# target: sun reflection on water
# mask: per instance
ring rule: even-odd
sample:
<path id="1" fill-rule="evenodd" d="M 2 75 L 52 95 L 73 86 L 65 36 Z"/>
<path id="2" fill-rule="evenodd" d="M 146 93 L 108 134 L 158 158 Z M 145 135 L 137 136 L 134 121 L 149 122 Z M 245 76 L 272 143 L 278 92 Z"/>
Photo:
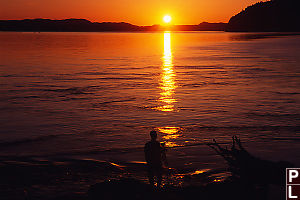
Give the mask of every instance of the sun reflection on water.
<path id="1" fill-rule="evenodd" d="M 165 112 L 171 112 L 176 111 L 174 104 L 178 101 L 174 98 L 176 86 L 175 73 L 173 67 L 172 58 L 173 60 L 171 45 L 171 33 L 168 31 L 164 31 L 164 50 L 162 58 L 163 63 L 162 64 L 162 70 L 161 77 L 159 85 L 159 89 L 161 90 L 159 100 L 158 98 L 159 105 L 153 109 Z M 164 139 L 166 147 L 172 147 L 179 146 L 175 140 L 181 136 L 181 128 L 168 126 L 166 127 L 161 127 L 157 128 L 160 133 L 162 133 L 162 139 Z"/>
<path id="2" fill-rule="evenodd" d="M 159 88 L 161 89 L 159 101 L 162 105 L 155 108 L 157 110 L 165 112 L 170 112 L 175 110 L 174 103 L 178 101 L 174 98 L 174 97 L 176 86 L 175 78 L 175 74 L 173 68 L 172 58 L 171 41 L 171 33 L 167 31 L 165 32 L 164 33 L 164 51 L 162 59 L 163 63 L 162 68 L 161 79 Z"/>
<path id="3" fill-rule="evenodd" d="M 162 137 L 165 141 L 165 143 L 166 147 L 170 147 L 179 146 L 175 141 L 170 141 L 176 139 L 181 136 L 181 128 L 177 127 L 159 127 L 158 130 L 163 135 Z"/>

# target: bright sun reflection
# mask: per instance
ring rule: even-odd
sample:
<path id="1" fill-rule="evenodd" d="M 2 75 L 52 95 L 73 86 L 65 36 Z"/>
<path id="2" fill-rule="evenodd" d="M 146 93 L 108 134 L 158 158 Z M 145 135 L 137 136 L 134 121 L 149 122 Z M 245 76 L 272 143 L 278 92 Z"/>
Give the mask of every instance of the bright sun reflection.
<path id="1" fill-rule="evenodd" d="M 171 141 L 171 140 L 175 140 L 177 138 L 181 136 L 181 129 L 178 127 L 159 127 L 158 130 L 163 135 L 162 137 L 165 141 L 166 148 L 167 147 L 171 147 L 178 146 L 178 145 L 175 141 Z"/>
<path id="2" fill-rule="evenodd" d="M 174 91 L 176 87 L 175 80 L 175 74 L 173 68 L 172 60 L 171 41 L 171 36 L 170 32 L 164 32 L 164 53 L 162 59 L 163 60 L 162 71 L 161 77 L 160 86 L 161 91 L 159 100 L 163 105 L 160 106 L 155 108 L 157 110 L 168 112 L 174 111 L 174 104 L 177 100 L 173 97 L 175 92 Z"/>
<path id="3" fill-rule="evenodd" d="M 166 23 L 170 23 L 172 19 L 171 16 L 167 15 L 166 14 L 163 18 L 164 22 Z"/>

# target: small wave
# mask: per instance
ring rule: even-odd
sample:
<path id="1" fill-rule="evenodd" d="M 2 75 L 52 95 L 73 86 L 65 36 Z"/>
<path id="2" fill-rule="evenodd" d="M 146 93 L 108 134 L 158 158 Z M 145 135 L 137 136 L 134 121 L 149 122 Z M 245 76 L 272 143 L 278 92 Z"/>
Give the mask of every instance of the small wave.
<path id="1" fill-rule="evenodd" d="M 280 95 L 299 95 L 300 93 L 298 92 L 273 92 Z"/>
<path id="2" fill-rule="evenodd" d="M 296 117 L 300 119 L 300 114 L 296 113 L 279 114 L 277 113 L 257 113 L 251 112 L 247 114 L 250 116 L 265 117 L 272 117 L 276 118 L 285 117 Z"/>
<path id="3" fill-rule="evenodd" d="M 215 69 L 213 70 L 220 69 L 224 69 L 224 67 L 218 66 L 174 66 L 175 68 L 190 69 Z"/>
<path id="4" fill-rule="evenodd" d="M 105 174 L 113 172 L 120 172 L 124 171 L 124 166 L 119 165 L 118 163 L 107 161 L 91 159 L 81 159 L 55 158 L 49 159 L 34 157 L 18 157 L 0 157 L 0 162 L 3 166 L 7 166 L 9 171 L 17 167 L 18 170 L 30 173 L 40 173 L 44 175 L 43 172 L 46 169 L 56 171 L 60 176 L 60 172 L 68 173 L 72 172 L 89 172 L 96 171 L 100 170 L 106 172 Z"/>
<path id="5" fill-rule="evenodd" d="M 78 72 L 80 73 L 76 73 L 76 75 L 113 75 L 114 73 L 100 72 Z"/>
<path id="6" fill-rule="evenodd" d="M 20 77 L 18 75 L 14 74 L 6 74 L 8 75 L 4 75 L 0 76 L 1 77 L 5 78 L 12 77 Z"/>
<path id="7" fill-rule="evenodd" d="M 24 144 L 36 142 L 45 141 L 58 137 L 60 135 L 46 135 L 48 136 L 44 136 L 33 138 L 27 138 L 19 140 L 12 141 L 6 142 L 1 142 L 0 144 L 0 148 L 2 148 L 12 146 Z"/>
<path id="8" fill-rule="evenodd" d="M 97 107 L 101 105 L 115 103 L 120 103 L 124 102 L 133 101 L 137 99 L 135 98 L 130 98 L 128 99 L 116 100 L 108 101 L 100 102 L 92 104 L 94 106 L 92 107 Z"/>
<path id="9" fill-rule="evenodd" d="M 152 78 L 142 77 L 105 77 L 101 78 L 95 78 L 98 80 L 152 80 Z"/>
<path id="10" fill-rule="evenodd" d="M 86 87 L 75 87 L 63 89 L 43 89 L 43 91 L 52 92 L 62 93 L 73 94 L 92 94 L 92 92 L 100 88 L 98 87 L 100 86 L 88 86 Z"/>
<path id="11" fill-rule="evenodd" d="M 256 68 L 244 68 L 236 70 L 238 72 L 250 73 L 261 72 L 272 71 L 269 69 L 264 68 L 260 68 L 254 67 Z"/>
<path id="12" fill-rule="evenodd" d="M 122 154 L 136 152 L 142 152 L 144 148 L 144 146 L 140 146 L 138 147 L 133 147 L 123 148 L 119 148 L 101 149 L 95 149 L 79 151 L 67 152 L 62 152 L 50 155 L 49 153 L 47 156 L 73 156 L 88 155 L 92 155 L 106 153 L 115 153 Z"/>
<path id="13" fill-rule="evenodd" d="M 300 137 L 295 137 L 297 138 L 293 137 L 271 137 L 273 138 L 269 138 L 269 140 L 275 140 L 290 141 L 300 141 Z"/>
<path id="14" fill-rule="evenodd" d="M 194 83 L 190 84 L 184 84 L 180 86 L 182 87 L 191 87 L 195 88 L 198 87 L 202 87 L 208 85 L 208 83 L 207 82 L 203 82 L 201 83 L 196 83 L 192 84 Z"/>
<path id="15" fill-rule="evenodd" d="M 276 38 L 284 36 L 299 35 L 299 33 L 248 33 L 244 34 L 234 35 L 230 36 L 230 40 L 237 41 L 247 41 L 260 39 L 271 38 Z"/>
<path id="16" fill-rule="evenodd" d="M 12 97 L 9 99 L 31 99 L 42 98 L 40 96 L 34 95 L 30 95 L 26 96 L 18 96 Z"/>
<path id="17" fill-rule="evenodd" d="M 295 132 L 300 130 L 300 126 L 271 126 L 265 125 L 267 126 L 196 126 L 192 128 L 200 131 L 203 130 L 225 130 L 233 132 L 245 130 L 266 130 L 274 131 L 277 130 L 286 130 Z"/>
<path id="18" fill-rule="evenodd" d="M 6 78 L 15 77 L 19 77 L 17 78 L 21 77 L 34 78 L 43 78 L 47 76 L 43 75 L 39 75 L 25 74 L 6 74 L 8 75 L 4 75 L 0 76 L 1 77 Z"/>

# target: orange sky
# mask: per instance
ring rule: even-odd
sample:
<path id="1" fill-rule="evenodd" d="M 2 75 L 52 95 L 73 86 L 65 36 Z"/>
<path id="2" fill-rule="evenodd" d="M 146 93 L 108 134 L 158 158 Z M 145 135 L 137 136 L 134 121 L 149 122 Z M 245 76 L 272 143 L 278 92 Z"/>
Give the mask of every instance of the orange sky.
<path id="1" fill-rule="evenodd" d="M 228 22 L 228 21 L 232 15 L 236 14 L 249 5 L 257 2 L 260 0 L 147 0 L 149 1 L 143 0 L 0 0 L 0 19 L 13 19 L 36 18 L 64 19 L 67 18 L 84 18 L 93 21 L 101 22 L 105 21 L 120 22 L 128 22 L 137 25 L 145 25 L 162 24 L 162 18 L 166 13 L 173 17 L 172 24 L 197 24 L 204 21 L 211 22 Z"/>

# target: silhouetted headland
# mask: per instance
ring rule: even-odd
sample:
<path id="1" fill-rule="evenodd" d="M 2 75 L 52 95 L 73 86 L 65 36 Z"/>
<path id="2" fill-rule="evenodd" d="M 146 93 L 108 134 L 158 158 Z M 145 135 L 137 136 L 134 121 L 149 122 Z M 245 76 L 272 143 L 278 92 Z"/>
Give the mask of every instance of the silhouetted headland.
<path id="1" fill-rule="evenodd" d="M 233 32 L 300 32 L 299 20 L 300 22 L 300 14 L 299 10 L 300 6 L 300 0 L 272 0 L 265 2 L 260 2 L 250 6 L 236 15 L 231 18 L 226 28 L 226 31 Z"/>
<path id="2" fill-rule="evenodd" d="M 197 25 L 177 25 L 163 26 L 159 25 L 145 26 L 138 26 L 123 22 L 118 23 L 112 22 L 104 22 L 100 23 L 96 22 L 92 22 L 85 19 L 66 19 L 62 20 L 40 19 L 26 19 L 22 20 L 0 20 L 0 31 L 13 31 L 36 32 L 131 32 L 154 31 L 163 31 L 167 30 L 174 31 L 224 31 L 227 23 L 212 23 L 204 22 Z"/>

